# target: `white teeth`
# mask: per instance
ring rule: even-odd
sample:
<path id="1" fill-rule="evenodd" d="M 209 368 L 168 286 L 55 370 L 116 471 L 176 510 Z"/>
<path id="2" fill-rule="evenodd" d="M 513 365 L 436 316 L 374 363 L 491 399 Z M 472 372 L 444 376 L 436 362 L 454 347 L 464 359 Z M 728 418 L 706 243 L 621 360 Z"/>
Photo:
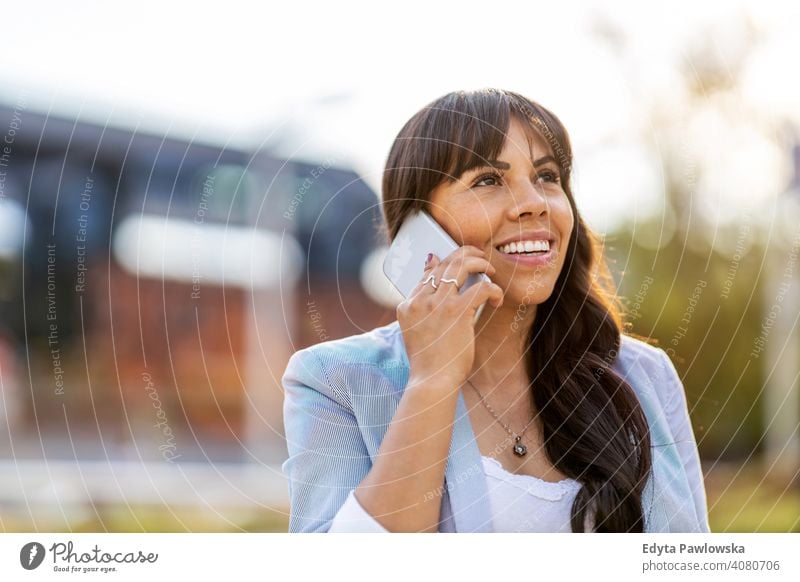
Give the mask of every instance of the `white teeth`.
<path id="1" fill-rule="evenodd" d="M 500 251 L 507 254 L 522 253 L 528 253 L 538 251 L 550 251 L 550 243 L 546 240 L 537 240 L 533 241 L 527 240 L 529 241 L 517 241 L 498 247 Z"/>

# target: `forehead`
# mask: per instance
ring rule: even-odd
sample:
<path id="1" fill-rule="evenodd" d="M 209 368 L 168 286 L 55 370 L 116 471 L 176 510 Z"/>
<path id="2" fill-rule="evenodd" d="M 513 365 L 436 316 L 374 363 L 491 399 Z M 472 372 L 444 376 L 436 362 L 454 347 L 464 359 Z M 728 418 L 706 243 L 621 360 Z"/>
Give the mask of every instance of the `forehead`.
<path id="1" fill-rule="evenodd" d="M 543 132 L 547 127 L 540 127 L 538 119 L 525 116 L 519 112 L 511 111 L 507 117 L 503 115 L 481 117 L 477 116 L 461 116 L 456 118 L 457 122 L 449 125 L 450 134 L 448 138 L 432 140 L 431 153 L 423 164 L 442 180 L 438 184 L 458 182 L 466 173 L 492 165 L 492 160 L 505 160 L 505 164 L 521 165 L 535 161 L 552 154 L 550 145 Z M 442 126 L 448 128 L 447 123 Z"/>
<path id="2" fill-rule="evenodd" d="M 533 160 L 552 154 L 552 150 L 550 146 L 538 130 L 534 129 L 530 123 L 524 123 L 513 117 L 510 121 L 506 137 L 499 155 L 500 159 L 523 156 L 527 157 Z"/>

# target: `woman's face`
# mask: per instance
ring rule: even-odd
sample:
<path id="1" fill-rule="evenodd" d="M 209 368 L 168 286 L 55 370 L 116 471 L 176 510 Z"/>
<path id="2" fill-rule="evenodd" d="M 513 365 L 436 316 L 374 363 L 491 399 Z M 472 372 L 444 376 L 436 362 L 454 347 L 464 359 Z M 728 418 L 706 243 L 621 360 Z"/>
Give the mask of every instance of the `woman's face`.
<path id="1" fill-rule="evenodd" d="M 459 245 L 472 245 L 485 251 L 486 257 L 497 270 L 491 279 L 505 291 L 505 300 L 502 309 L 518 309 L 519 305 L 540 304 L 549 298 L 564 263 L 565 253 L 574 223 L 574 218 L 567 196 L 560 183 L 559 167 L 548 144 L 535 132 L 525 132 L 521 123 L 512 118 L 503 148 L 497 160 L 488 162 L 495 166 L 477 167 L 468 171 L 451 183 L 442 183 L 433 190 L 430 200 L 430 213 Z"/>

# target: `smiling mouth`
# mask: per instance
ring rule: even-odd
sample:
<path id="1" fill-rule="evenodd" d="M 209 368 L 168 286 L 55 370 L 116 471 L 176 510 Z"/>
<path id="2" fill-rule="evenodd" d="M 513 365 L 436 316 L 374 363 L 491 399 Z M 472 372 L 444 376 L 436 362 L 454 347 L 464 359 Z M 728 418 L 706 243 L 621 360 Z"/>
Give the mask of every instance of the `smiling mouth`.
<path id="1" fill-rule="evenodd" d="M 523 241 L 517 241 L 502 245 L 496 246 L 495 249 L 502 254 L 516 256 L 536 256 L 545 255 L 549 253 L 554 245 L 554 240 L 527 240 Z"/>

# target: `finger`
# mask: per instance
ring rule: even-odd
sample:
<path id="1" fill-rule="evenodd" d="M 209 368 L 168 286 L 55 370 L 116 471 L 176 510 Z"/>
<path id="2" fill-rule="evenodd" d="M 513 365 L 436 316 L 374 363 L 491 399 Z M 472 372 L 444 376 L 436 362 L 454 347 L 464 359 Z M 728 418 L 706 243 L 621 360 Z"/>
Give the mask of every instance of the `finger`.
<path id="1" fill-rule="evenodd" d="M 448 255 L 442 259 L 442 262 L 449 262 L 466 256 L 485 257 L 486 253 L 480 248 L 470 245 L 466 245 L 457 248 Z"/>
<path id="2" fill-rule="evenodd" d="M 428 280 L 429 276 L 433 273 L 438 285 L 439 276 L 433 271 L 440 263 L 439 258 L 433 253 L 429 253 L 429 258 L 426 258 L 422 276 L 419 282 L 411 292 L 411 296 L 414 296 L 427 289 L 428 294 L 436 291 Z"/>
<path id="3" fill-rule="evenodd" d="M 494 307 L 497 308 L 503 304 L 504 298 L 503 289 L 493 282 L 486 281 L 482 281 L 472 286 L 464 292 L 461 298 L 465 303 L 465 307 L 472 315 L 481 304 L 487 301 Z"/>
<path id="4" fill-rule="evenodd" d="M 443 270 L 449 268 L 450 264 L 455 263 L 460 264 L 465 259 L 469 257 L 486 259 L 486 253 L 481 249 L 477 247 L 469 245 L 458 247 L 442 259 L 439 263 L 443 266 Z"/>
<path id="5" fill-rule="evenodd" d="M 428 253 L 425 263 L 424 268 L 425 271 L 429 271 L 441 262 L 438 256 L 434 253 Z"/>
<path id="6" fill-rule="evenodd" d="M 485 273 L 490 277 L 496 273 L 495 267 L 484 258 L 473 256 L 465 256 L 458 260 L 452 261 L 444 268 L 442 273 L 441 278 L 446 279 L 455 279 L 457 284 L 448 283 L 444 283 L 457 291 L 461 288 L 471 274 L 478 273 Z"/>

